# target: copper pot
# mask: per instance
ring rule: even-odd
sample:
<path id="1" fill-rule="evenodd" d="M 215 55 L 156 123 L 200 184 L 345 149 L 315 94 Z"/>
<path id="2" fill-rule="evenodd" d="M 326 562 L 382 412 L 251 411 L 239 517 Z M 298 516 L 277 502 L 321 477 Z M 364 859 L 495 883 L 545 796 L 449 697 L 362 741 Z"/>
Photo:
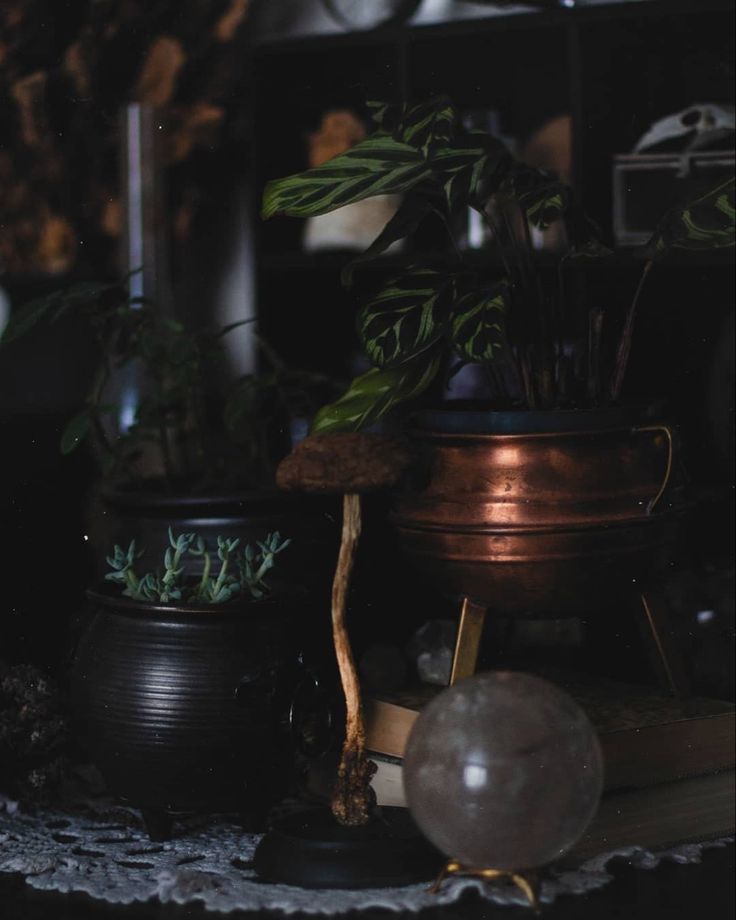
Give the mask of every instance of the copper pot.
<path id="1" fill-rule="evenodd" d="M 421 458 L 411 481 L 399 497 L 394 519 L 403 549 L 423 574 L 446 593 L 468 596 L 479 603 L 506 614 L 563 616 L 585 613 L 636 585 L 639 589 L 654 567 L 666 559 L 676 534 L 675 523 L 682 505 L 676 497 L 677 444 L 670 427 L 645 412 L 635 414 L 614 410 L 493 413 L 442 411 L 421 414 L 411 433 Z"/>

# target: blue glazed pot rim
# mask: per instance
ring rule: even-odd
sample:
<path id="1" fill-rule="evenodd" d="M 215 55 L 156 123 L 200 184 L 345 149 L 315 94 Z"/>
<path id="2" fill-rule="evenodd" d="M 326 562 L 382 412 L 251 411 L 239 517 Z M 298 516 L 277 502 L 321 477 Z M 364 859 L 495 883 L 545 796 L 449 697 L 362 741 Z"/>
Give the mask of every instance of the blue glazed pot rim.
<path id="1" fill-rule="evenodd" d="M 167 493 L 146 489 L 126 488 L 108 489 L 103 494 L 103 500 L 109 507 L 123 511 L 159 516 L 168 515 L 183 509 L 190 513 L 208 517 L 230 515 L 245 516 L 257 513 L 277 513 L 302 511 L 318 504 L 321 497 L 281 492 L 277 489 L 246 492 L 216 493 Z"/>
<path id="2" fill-rule="evenodd" d="M 432 431 L 450 434 L 538 434 L 565 433 L 598 430 L 630 429 L 643 424 L 655 424 L 662 421 L 663 413 L 663 404 L 654 402 L 622 406 L 586 409 L 519 410 L 503 411 L 485 410 L 464 406 L 460 408 L 448 403 L 446 408 L 422 410 L 412 415 L 408 428 L 421 431 Z"/>

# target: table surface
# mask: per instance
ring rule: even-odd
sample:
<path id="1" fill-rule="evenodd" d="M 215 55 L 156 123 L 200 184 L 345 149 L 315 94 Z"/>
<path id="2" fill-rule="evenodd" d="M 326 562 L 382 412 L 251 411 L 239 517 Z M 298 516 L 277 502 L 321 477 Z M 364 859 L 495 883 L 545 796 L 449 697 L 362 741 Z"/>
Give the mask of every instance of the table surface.
<path id="1" fill-rule="evenodd" d="M 604 887 L 584 896 L 562 896 L 541 911 L 546 920 L 702 920 L 731 920 L 736 909 L 734 877 L 736 873 L 736 852 L 734 844 L 723 847 L 704 850 L 701 863 L 680 865 L 665 861 L 654 869 L 634 869 L 619 857 L 608 866 L 615 879 Z M 110 905 L 83 895 L 66 895 L 35 891 L 19 876 L 0 873 L 0 917 L 4 920 L 215 920 L 219 916 L 232 920 L 253 920 L 257 916 L 284 917 L 278 914 L 236 912 L 220 915 L 207 911 L 199 905 L 179 906 L 154 902 L 128 906 Z M 455 906 L 425 910 L 419 914 L 395 913 L 382 908 L 342 915 L 353 920 L 465 920 L 501 920 L 534 915 L 520 908 L 502 908 L 485 901 L 471 891 Z M 289 920 L 307 920 L 305 915 L 291 914 Z M 309 915 L 312 920 L 321 915 Z"/>

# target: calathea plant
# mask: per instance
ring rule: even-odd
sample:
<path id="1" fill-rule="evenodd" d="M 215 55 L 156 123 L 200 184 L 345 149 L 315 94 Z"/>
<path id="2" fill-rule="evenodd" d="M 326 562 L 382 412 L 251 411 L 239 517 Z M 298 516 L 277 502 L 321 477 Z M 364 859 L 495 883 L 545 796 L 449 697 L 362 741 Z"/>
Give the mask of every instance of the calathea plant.
<path id="1" fill-rule="evenodd" d="M 605 315 L 600 307 L 581 304 L 573 295 L 580 264 L 612 255 L 576 202 L 572 189 L 558 179 L 513 158 L 497 138 L 481 131 L 463 129 L 451 101 L 441 96 L 407 108 L 370 102 L 375 128 L 367 138 L 321 166 L 268 183 L 263 196 L 262 215 L 314 216 L 378 194 L 402 193 L 402 204 L 369 248 L 344 268 L 343 283 L 350 284 L 356 268 L 384 252 L 394 242 L 410 235 L 427 219 L 442 220 L 451 244 L 451 261 L 438 264 L 412 260 L 376 289 L 364 291 L 358 314 L 358 331 L 372 368 L 353 381 L 346 393 L 315 416 L 313 432 L 368 428 L 398 405 L 406 403 L 439 386 L 466 363 L 480 365 L 487 375 L 491 406 L 498 409 L 597 406 L 620 399 L 641 283 L 626 317 Z M 666 215 L 647 247 L 644 275 L 674 248 L 714 248 L 734 245 L 734 183 L 731 179 L 703 197 Z M 454 242 L 452 228 L 469 207 L 479 212 L 489 227 L 496 253 L 487 272 L 469 268 Z M 558 255 L 549 284 L 549 259 L 540 259 L 532 244 L 531 228 L 547 229 L 553 222 L 562 222 L 566 246 Z M 619 339 L 613 372 L 601 360 L 603 334 Z"/>
<path id="2" fill-rule="evenodd" d="M 195 533 L 183 533 L 176 538 L 169 527 L 169 545 L 165 551 L 162 569 L 138 574 L 135 569 L 136 562 L 144 554 L 137 550 L 135 540 L 131 541 L 126 551 L 117 545 L 107 561 L 112 571 L 105 575 L 105 579 L 123 586 L 122 594 L 134 600 L 157 603 L 179 603 L 220 604 L 237 597 L 264 598 L 270 590 L 265 577 L 275 567 L 277 555 L 290 545 L 291 539 L 283 540 L 278 532 L 268 534 L 263 541 L 257 541 L 256 546 L 249 544 L 239 551 L 240 540 L 217 536 L 216 560 L 201 536 Z M 187 573 L 187 557 L 201 557 L 201 574 L 195 577 Z"/>

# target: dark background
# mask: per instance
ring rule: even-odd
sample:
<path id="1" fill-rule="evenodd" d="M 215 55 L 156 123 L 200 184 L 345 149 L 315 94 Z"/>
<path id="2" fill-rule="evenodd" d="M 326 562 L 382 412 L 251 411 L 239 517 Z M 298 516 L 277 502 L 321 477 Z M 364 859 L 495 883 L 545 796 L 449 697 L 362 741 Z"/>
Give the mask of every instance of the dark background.
<path id="1" fill-rule="evenodd" d="M 305 253 L 302 248 L 303 221 L 284 219 L 260 223 L 255 208 L 265 181 L 306 166 L 306 138 L 329 109 L 347 107 L 363 113 L 366 99 L 417 100 L 438 92 L 448 93 L 462 112 L 494 109 L 502 131 L 522 143 L 551 117 L 571 116 L 571 178 L 583 204 L 612 246 L 612 156 L 628 150 L 654 120 L 696 102 L 733 103 L 733 9 L 724 2 L 645 2 L 495 19 L 261 42 L 252 32 L 227 104 L 228 118 L 220 146 L 197 152 L 185 175 L 198 177 L 202 200 L 187 245 L 173 245 L 170 255 L 178 315 L 190 323 L 204 321 L 234 186 L 243 182 L 252 189 L 253 249 L 261 330 L 290 364 L 347 379 L 358 358 L 351 295 L 339 285 L 339 270 L 348 255 L 338 252 Z M 669 589 L 689 663 L 705 693 L 733 694 L 733 670 L 725 659 L 733 644 L 733 264 L 731 252 L 679 256 L 653 270 L 641 304 L 625 396 L 632 399 L 661 398 L 680 432 L 693 505 L 669 579 Z M 31 661 L 65 674 L 68 625 L 81 605 L 92 567 L 84 528 L 87 502 L 96 471 L 93 458 L 82 450 L 63 458 L 56 447 L 63 425 L 79 405 L 94 366 L 93 349 L 86 330 L 70 321 L 0 349 L 0 440 L 4 466 L 0 503 L 5 538 L 3 607 L 0 616 L 0 655 L 10 662 Z M 368 508 L 367 547 L 360 561 L 353 601 L 356 643 L 402 642 L 427 615 L 455 615 L 412 582 L 385 530 L 386 502 Z M 621 317 L 636 285 L 642 265 L 636 251 L 618 248 L 614 259 L 585 275 L 585 297 Z M 75 278 L 94 277 L 99 266 L 82 258 L 68 278 L 4 274 L 0 280 L 14 307 Z M 625 664 L 635 676 L 648 677 L 634 630 L 591 639 L 608 669 L 618 673 Z M 409 243 L 418 252 L 441 252 L 445 239 L 431 226 Z M 169 175 L 170 199 L 183 179 L 181 167 Z M 706 625 L 695 620 L 701 610 L 715 611 Z M 57 25 L 54 38 L 61 49 L 65 32 Z M 478 268 L 487 265 L 484 253 L 477 251 Z"/>
<path id="2" fill-rule="evenodd" d="M 448 93 L 462 110 L 495 109 L 505 132 L 523 141 L 548 119 L 566 113 L 572 117 L 572 179 L 583 203 L 612 245 L 612 155 L 628 151 L 653 120 L 697 102 L 734 102 L 733 3 L 677 0 L 585 9 L 494 20 L 258 43 L 252 34 L 239 85 L 248 89 L 230 98 L 228 128 L 219 147 L 199 154 L 193 166 L 204 192 L 189 243 L 170 252 L 175 283 L 192 276 L 196 296 L 184 297 L 178 309 L 186 319 L 206 314 L 212 273 L 191 273 L 192 259 L 215 264 L 232 186 L 246 182 L 256 203 L 265 180 L 305 168 L 306 134 L 316 129 L 325 110 L 346 105 L 362 112 L 365 98 L 418 99 L 437 92 Z M 631 399 L 661 397 L 680 430 L 693 505 L 665 586 L 695 689 L 714 696 L 734 698 L 733 258 L 707 254 L 679 259 L 655 270 L 641 305 L 626 395 Z M 0 523 L 4 535 L 0 561 L 0 660 L 39 664 L 65 683 L 71 651 L 70 627 L 82 606 L 92 567 L 85 525 L 89 496 L 97 471 L 93 456 L 83 451 L 62 458 L 57 447 L 62 428 L 83 397 L 96 358 L 86 330 L 70 322 L 0 350 Z M 301 248 L 302 223 L 286 220 L 261 225 L 253 208 L 254 256 L 257 273 L 257 304 L 263 332 L 293 364 L 347 378 L 355 362 L 354 310 L 338 279 L 345 253 L 306 255 Z M 551 918 L 733 916 L 733 892 L 722 883 L 733 874 L 733 848 L 706 854 L 702 868 L 665 865 L 650 873 L 617 866 L 616 884 L 586 898 L 559 901 L 546 915 Z M 452 616 L 455 611 L 412 583 L 385 528 L 387 502 L 369 504 L 365 551 L 359 561 L 351 612 L 357 649 L 379 642 L 401 645 L 427 616 Z M 79 896 L 60 902 L 28 890 L 19 879 L 0 877 L 0 902 L 7 918 L 131 916 L 131 909 L 100 907 Z M 615 630 L 591 631 L 584 649 L 588 664 L 613 674 L 652 679 L 633 624 L 623 618 Z M 624 309 L 637 282 L 640 264 L 633 252 L 619 249 L 612 264 L 586 281 L 589 299 Z M 68 276 L 0 275 L 13 308 L 64 283 L 100 275 L 94 261 L 82 259 Z M 59 47 L 83 2 L 56 5 L 52 34 Z M 200 917 L 201 910 L 145 905 L 134 908 L 137 917 Z M 494 918 L 500 911 L 472 899 L 441 917 Z M 488 665 L 515 663 L 515 649 L 498 643 L 497 630 L 487 652 Z M 433 251 L 441 243 L 431 230 L 411 244 L 419 251 Z M 714 612 L 704 624 L 696 618 L 700 611 Z M 175 171 L 169 178 L 174 187 L 183 177 Z M 569 655 L 565 648 L 543 654 Z"/>

